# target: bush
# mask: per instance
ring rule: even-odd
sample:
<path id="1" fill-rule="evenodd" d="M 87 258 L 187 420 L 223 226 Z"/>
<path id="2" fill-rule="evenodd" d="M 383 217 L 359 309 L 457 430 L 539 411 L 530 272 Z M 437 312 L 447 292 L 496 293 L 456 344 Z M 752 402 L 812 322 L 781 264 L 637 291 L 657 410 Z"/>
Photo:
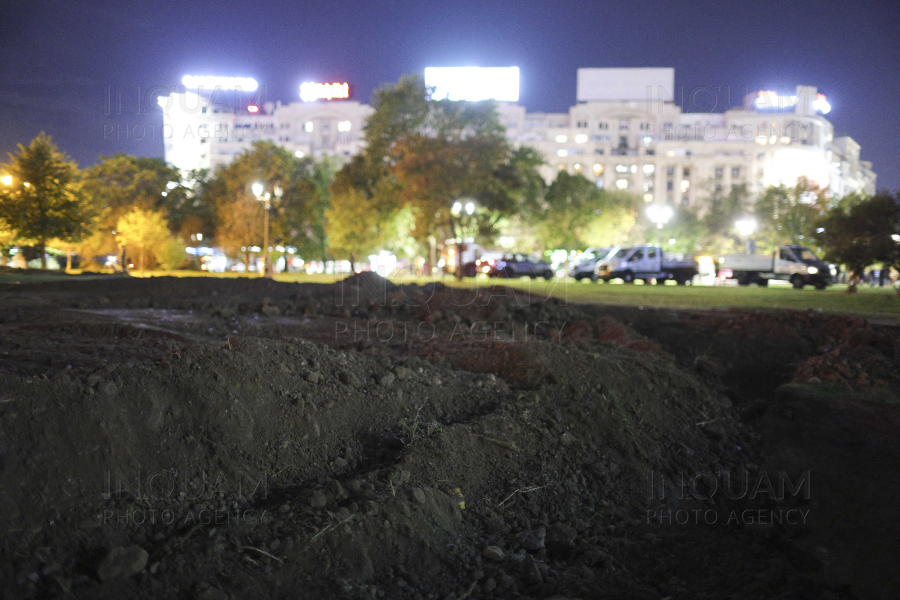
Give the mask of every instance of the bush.
<path id="1" fill-rule="evenodd" d="M 168 238 L 159 244 L 154 250 L 154 255 L 160 266 L 164 270 L 174 270 L 183 266 L 190 258 L 186 252 L 183 244 L 177 238 Z"/>

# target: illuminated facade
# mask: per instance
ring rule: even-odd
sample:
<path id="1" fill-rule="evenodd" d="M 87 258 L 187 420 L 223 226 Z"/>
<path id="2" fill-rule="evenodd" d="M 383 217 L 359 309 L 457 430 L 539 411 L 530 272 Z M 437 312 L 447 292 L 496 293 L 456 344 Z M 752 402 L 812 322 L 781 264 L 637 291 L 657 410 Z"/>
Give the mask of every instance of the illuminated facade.
<path id="1" fill-rule="evenodd" d="M 209 98 L 190 91 L 160 98 L 164 116 L 165 161 L 185 171 L 196 169 L 213 169 L 231 162 L 235 156 L 250 148 L 254 141 L 267 141 L 284 147 L 299 157 L 309 156 L 315 158 L 326 156 L 346 159 L 360 152 L 364 146 L 362 127 L 374 109 L 358 102 L 342 100 L 330 102 L 267 103 L 261 107 L 251 104 L 236 109 L 227 105 L 210 103 Z"/>
<path id="2" fill-rule="evenodd" d="M 745 97 L 743 106 L 720 113 L 687 113 L 672 101 L 674 69 L 578 69 L 578 103 L 566 113 L 526 113 L 525 107 L 509 102 L 498 103 L 500 119 L 512 144 L 532 146 L 544 155 L 546 163 L 540 173 L 549 184 L 561 170 L 584 175 L 600 187 L 637 193 L 646 201 L 704 208 L 706 200 L 717 191 L 727 193 L 733 186 L 746 185 L 752 195 L 776 184 L 794 185 L 801 175 L 830 190 L 836 198 L 852 192 L 875 193 L 876 177 L 869 162 L 860 160 L 860 145 L 848 137 L 834 137 L 833 125 L 822 115 L 830 110 L 826 98 L 813 87 L 799 86 L 792 95 L 763 91 Z M 356 101 L 342 100 L 242 106 L 240 110 L 210 104 L 191 90 L 159 99 L 165 113 L 165 159 L 181 169 L 216 168 L 250 147 L 256 139 L 279 144 L 300 156 L 349 158 L 364 149 L 363 125 L 374 109 Z M 323 97 L 339 97 L 347 91 L 344 84 L 304 84 L 306 93 Z M 502 94 L 518 94 L 518 70 L 501 69 L 510 76 Z M 468 86 L 474 76 L 462 78 Z M 458 71 L 450 74 L 460 80 Z"/>
<path id="3" fill-rule="evenodd" d="M 671 99 L 674 76 L 673 69 L 579 69 L 578 103 L 562 114 L 526 113 L 523 107 L 503 103 L 499 111 L 509 137 L 515 144 L 532 146 L 544 155 L 546 163 L 541 174 L 549 184 L 560 170 L 579 173 L 596 182 L 599 187 L 639 193 L 647 202 L 662 202 L 704 208 L 705 200 L 716 191 L 727 193 L 733 186 L 745 185 L 752 195 L 771 185 L 794 185 L 801 175 L 829 189 L 835 198 L 854 191 L 874 194 L 876 177 L 869 162 L 859 160 L 859 145 L 849 137 L 834 137 L 833 125 L 820 114 L 830 109 L 824 96 L 813 87 L 799 86 L 794 94 L 784 96 L 766 90 L 746 97 L 742 107 L 721 113 L 684 113 Z"/>

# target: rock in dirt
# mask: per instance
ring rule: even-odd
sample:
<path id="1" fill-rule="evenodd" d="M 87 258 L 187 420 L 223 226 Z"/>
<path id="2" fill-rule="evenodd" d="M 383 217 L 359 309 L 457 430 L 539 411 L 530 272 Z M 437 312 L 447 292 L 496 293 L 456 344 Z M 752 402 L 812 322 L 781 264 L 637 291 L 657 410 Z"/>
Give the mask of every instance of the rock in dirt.
<path id="1" fill-rule="evenodd" d="M 126 578 L 141 572 L 145 568 L 149 555 L 142 547 L 136 546 L 114 548 L 101 563 L 98 569 L 97 573 L 101 580 L 107 580 L 117 578 Z"/>
<path id="2" fill-rule="evenodd" d="M 488 546 L 484 548 L 482 553 L 483 557 L 489 560 L 496 561 L 502 561 L 505 555 L 503 551 L 500 547 L 496 546 Z"/>

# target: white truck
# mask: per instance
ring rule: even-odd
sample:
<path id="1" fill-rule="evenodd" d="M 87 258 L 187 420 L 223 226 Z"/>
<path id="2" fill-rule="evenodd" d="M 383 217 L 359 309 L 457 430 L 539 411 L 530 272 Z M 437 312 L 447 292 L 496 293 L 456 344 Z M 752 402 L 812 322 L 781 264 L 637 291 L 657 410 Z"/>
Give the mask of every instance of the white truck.
<path id="1" fill-rule="evenodd" d="M 609 254 L 610 248 L 590 247 L 576 256 L 568 271 L 568 275 L 578 281 L 588 278 L 592 280 L 596 280 L 595 270 L 597 261 L 603 259 Z"/>
<path id="2" fill-rule="evenodd" d="M 607 282 L 618 277 L 625 283 L 633 283 L 637 278 L 647 283 L 654 279 L 657 284 L 663 284 L 668 280 L 673 280 L 680 286 L 692 281 L 698 273 L 697 260 L 693 254 L 677 253 L 665 253 L 659 245 L 650 244 L 632 247 L 617 247 L 612 249 L 605 259 L 598 260 L 595 273 L 597 278 Z"/>
<path id="3" fill-rule="evenodd" d="M 767 286 L 770 280 L 781 280 L 788 281 L 797 289 L 801 289 L 806 285 L 812 285 L 817 289 L 825 289 L 832 280 L 834 273 L 831 267 L 818 258 L 809 248 L 797 245 L 783 245 L 771 254 L 731 254 L 722 256 L 718 259 L 719 279 L 736 279 L 739 285 L 748 285 L 755 283 L 760 286 Z"/>

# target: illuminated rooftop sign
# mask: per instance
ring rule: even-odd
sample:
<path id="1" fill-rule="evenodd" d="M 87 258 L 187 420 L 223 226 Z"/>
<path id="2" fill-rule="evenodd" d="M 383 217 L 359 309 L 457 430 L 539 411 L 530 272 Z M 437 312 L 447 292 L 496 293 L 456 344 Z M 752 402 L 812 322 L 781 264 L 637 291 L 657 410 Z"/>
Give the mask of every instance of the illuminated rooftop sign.
<path id="1" fill-rule="evenodd" d="M 436 100 L 472 101 L 491 100 L 514 102 L 519 100 L 519 67 L 427 67 L 423 73 L 426 86 L 435 88 L 431 97 Z"/>
<path id="2" fill-rule="evenodd" d="M 256 80 L 252 78 L 238 77 L 198 76 L 185 75 L 182 79 L 182 83 L 186 88 L 193 89 L 203 88 L 211 90 L 216 89 L 239 90 L 248 92 L 252 92 L 258 89 L 258 84 Z"/>
<path id="3" fill-rule="evenodd" d="M 788 94 L 782 95 L 772 90 L 759 90 L 753 102 L 754 106 L 758 110 L 795 111 L 799 108 L 802 112 L 807 113 L 810 106 L 813 111 L 823 114 L 830 113 L 831 107 L 823 93 L 815 93 L 813 101 L 809 101 L 810 91 L 815 92 L 815 88 L 799 86 L 795 95 Z"/>
<path id="4" fill-rule="evenodd" d="M 349 99 L 349 83 L 327 83 L 303 82 L 300 86 L 300 97 L 303 102 L 312 102 L 321 99 L 327 100 L 338 99 Z"/>
<path id="5" fill-rule="evenodd" d="M 820 93 L 817 93 L 813 102 L 813 109 L 824 114 L 829 113 L 831 109 L 831 105 L 829 104 L 825 95 Z"/>

